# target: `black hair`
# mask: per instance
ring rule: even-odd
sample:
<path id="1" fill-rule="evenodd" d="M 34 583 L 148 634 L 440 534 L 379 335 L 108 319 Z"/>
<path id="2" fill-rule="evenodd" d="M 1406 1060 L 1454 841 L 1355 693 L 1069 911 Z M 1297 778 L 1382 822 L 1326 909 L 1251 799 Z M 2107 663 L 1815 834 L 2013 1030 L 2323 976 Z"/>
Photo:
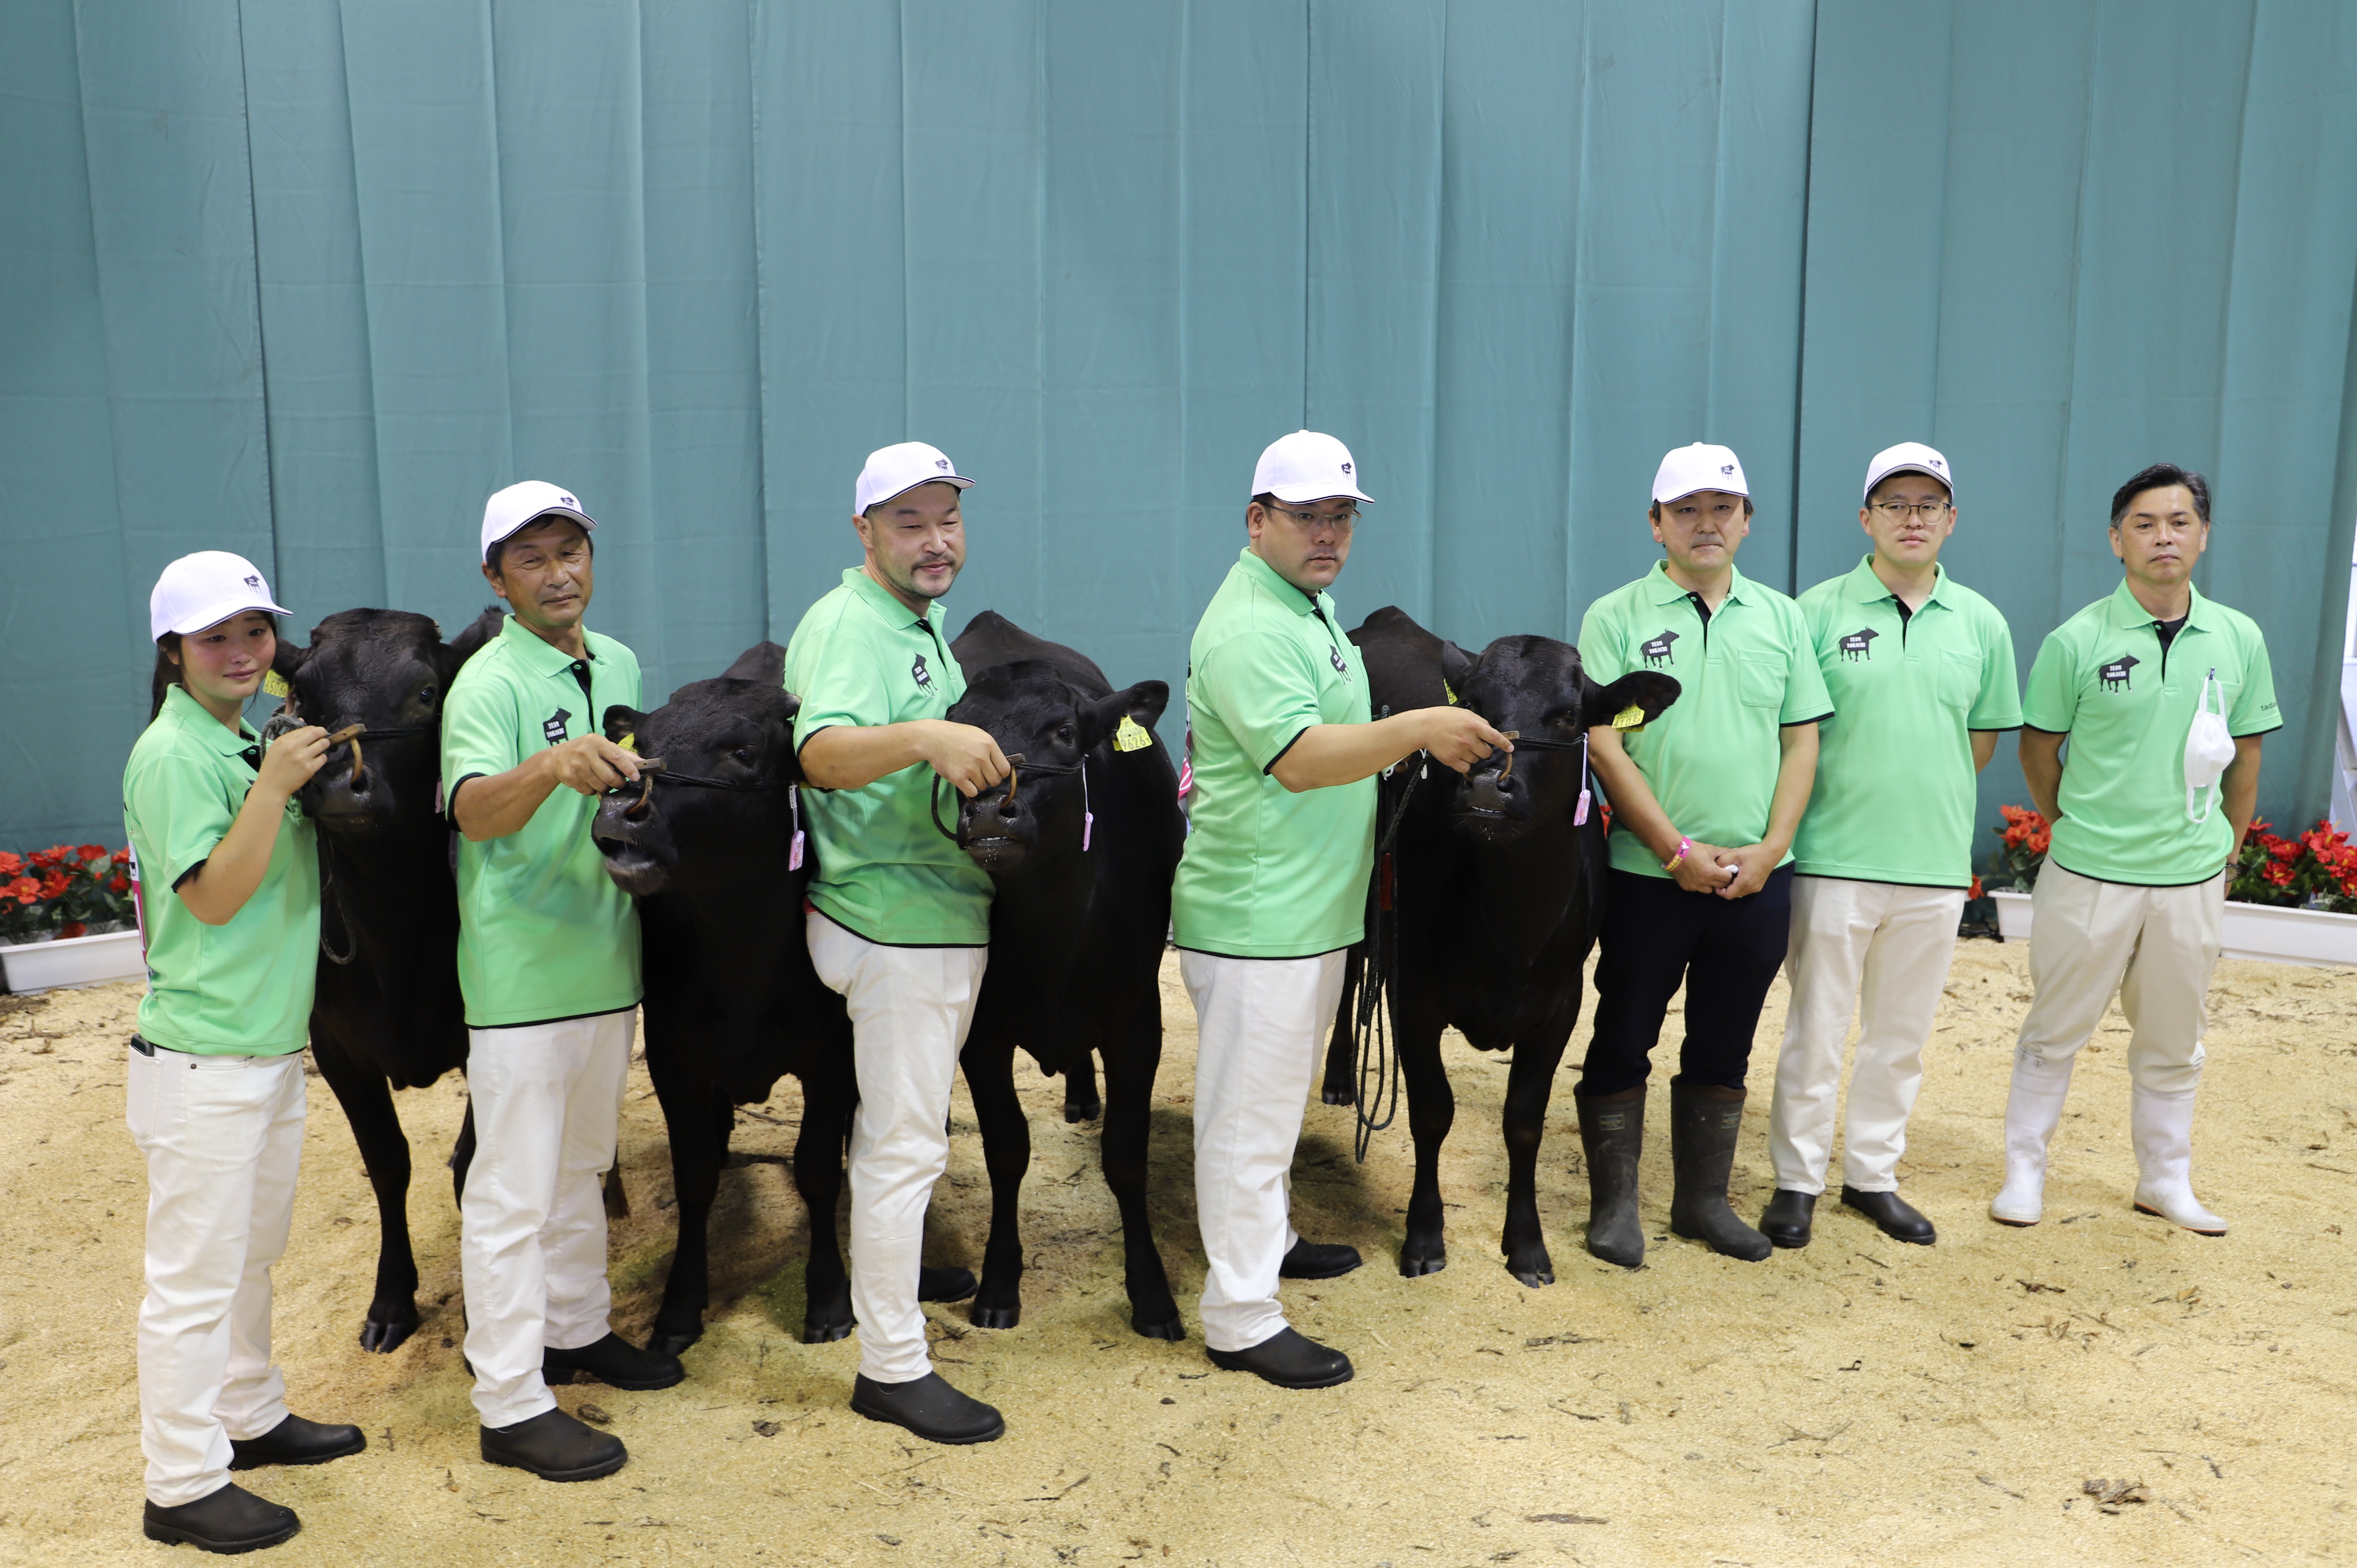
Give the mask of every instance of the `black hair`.
<path id="1" fill-rule="evenodd" d="M 544 518 L 553 517 L 579 524 L 578 519 L 565 511 L 549 511 L 535 515 L 502 539 L 493 542 L 486 553 L 484 564 L 497 575 L 502 573 L 502 561 L 506 544 L 527 528 Z M 594 560 L 594 532 L 583 526 L 581 531 L 590 556 Z"/>
<path id="2" fill-rule="evenodd" d="M 156 639 L 156 660 L 151 682 L 151 724 L 159 714 L 171 686 L 185 685 L 181 665 L 174 656 L 179 652 L 182 639 L 179 633 L 167 632 Z"/>
<path id="3" fill-rule="evenodd" d="M 2150 465 L 2131 478 L 2115 491 L 2111 503 L 2110 526 L 2117 527 L 2137 495 L 2151 489 L 2181 486 L 2190 491 L 2197 515 L 2205 525 L 2211 521 L 2211 495 L 2205 476 L 2166 461 Z"/>
<path id="4" fill-rule="evenodd" d="M 1658 523 L 1660 520 L 1663 502 L 1655 501 L 1649 504 L 1648 516 L 1653 522 Z M 1744 515 L 1748 519 L 1754 515 L 1754 504 L 1749 495 L 1741 496 L 1744 508 Z M 1683 496 L 1672 499 L 1684 499 Z"/>

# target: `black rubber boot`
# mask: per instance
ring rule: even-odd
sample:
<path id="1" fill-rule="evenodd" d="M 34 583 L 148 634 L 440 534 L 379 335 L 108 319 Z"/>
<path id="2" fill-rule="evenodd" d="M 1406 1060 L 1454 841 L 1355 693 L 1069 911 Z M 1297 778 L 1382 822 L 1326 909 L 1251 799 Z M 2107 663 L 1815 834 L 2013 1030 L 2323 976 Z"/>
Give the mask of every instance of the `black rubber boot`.
<path id="1" fill-rule="evenodd" d="M 1333 1386 L 1351 1380 L 1355 1371 L 1346 1354 L 1310 1339 L 1288 1326 L 1259 1344 L 1238 1352 L 1206 1348 L 1211 1361 L 1223 1369 L 1249 1371 L 1275 1386 L 1290 1389 L 1313 1389 Z"/>
<path id="2" fill-rule="evenodd" d="M 1780 1188 L 1773 1195 L 1763 1214 L 1759 1229 L 1774 1246 L 1791 1249 L 1806 1248 L 1811 1239 L 1814 1204 L 1818 1195 Z"/>
<path id="3" fill-rule="evenodd" d="M 365 1436 L 357 1425 L 317 1423 L 290 1413 L 268 1433 L 253 1439 L 231 1440 L 232 1457 L 229 1468 L 234 1472 L 267 1466 L 301 1466 L 319 1464 L 364 1451 Z"/>
<path id="4" fill-rule="evenodd" d="M 580 1382 L 600 1382 L 618 1389 L 644 1391 L 670 1388 L 684 1380 L 683 1366 L 678 1358 L 641 1350 L 612 1332 L 589 1346 L 573 1349 L 544 1348 L 544 1380 L 552 1386 Z"/>
<path id="5" fill-rule="evenodd" d="M 1638 1208 L 1638 1172 L 1642 1145 L 1646 1087 L 1640 1087 L 1600 1098 L 1575 1096 L 1591 1198 L 1586 1238 L 1587 1250 L 1601 1260 L 1627 1268 L 1640 1267 L 1644 1258 L 1645 1240 Z"/>
<path id="6" fill-rule="evenodd" d="M 594 1479 L 619 1471 L 627 1461 L 627 1450 L 620 1438 L 596 1430 L 560 1409 L 554 1409 L 507 1428 L 480 1427 L 480 1456 L 488 1463 L 523 1469 L 554 1483 Z"/>
<path id="7" fill-rule="evenodd" d="M 1887 1236 L 1904 1243 L 1928 1245 L 1935 1243 L 1937 1234 L 1932 1221 L 1892 1191 L 1866 1192 L 1846 1185 L 1841 1188 L 1840 1202 L 1870 1219 Z"/>
<path id="8" fill-rule="evenodd" d="M 1321 1244 L 1298 1239 L 1281 1262 L 1280 1276 L 1286 1279 L 1320 1280 L 1338 1277 L 1361 1267 L 1362 1258 L 1357 1250 L 1346 1244 Z"/>
<path id="9" fill-rule="evenodd" d="M 1672 1083 L 1673 1152 L 1675 1180 L 1670 1226 L 1674 1235 L 1703 1241 L 1719 1254 L 1750 1262 L 1765 1261 L 1774 1250 L 1768 1237 L 1740 1220 L 1728 1204 L 1727 1186 L 1740 1129 L 1744 1090 L 1708 1086 L 1689 1087 Z"/>
<path id="10" fill-rule="evenodd" d="M 1006 1429 L 998 1410 L 963 1392 L 935 1372 L 908 1382 L 882 1383 L 859 1374 L 856 1378 L 850 1408 L 870 1420 L 899 1425 L 920 1438 L 945 1444 L 967 1444 L 996 1440 Z"/>
<path id="11" fill-rule="evenodd" d="M 972 1272 L 962 1267 L 920 1265 L 917 1298 L 921 1302 L 953 1303 L 965 1300 L 978 1293 L 978 1280 Z"/>
<path id="12" fill-rule="evenodd" d="M 236 1554 L 274 1546 L 292 1538 L 301 1529 L 298 1518 L 292 1509 L 260 1498 L 231 1483 L 191 1503 L 167 1508 L 149 1501 L 145 1505 L 144 1532 L 149 1540 L 173 1544 L 187 1543 L 215 1553 Z"/>

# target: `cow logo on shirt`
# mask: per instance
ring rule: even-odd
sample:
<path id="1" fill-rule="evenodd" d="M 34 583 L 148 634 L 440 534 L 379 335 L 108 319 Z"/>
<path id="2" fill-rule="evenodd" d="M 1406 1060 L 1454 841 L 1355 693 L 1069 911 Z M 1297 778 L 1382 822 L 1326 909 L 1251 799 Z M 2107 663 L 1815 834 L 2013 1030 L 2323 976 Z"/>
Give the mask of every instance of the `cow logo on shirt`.
<path id="1" fill-rule="evenodd" d="M 564 744 L 568 737 L 567 722 L 571 716 L 567 710 L 560 708 L 544 722 L 544 733 L 547 746 L 554 746 Z"/>
<path id="2" fill-rule="evenodd" d="M 1871 660 L 1870 641 L 1878 636 L 1878 630 L 1869 628 L 1840 636 L 1837 649 L 1844 662 L 1857 662 L 1862 660 Z"/>
<path id="3" fill-rule="evenodd" d="M 1348 667 L 1339 649 L 1329 648 L 1329 660 L 1338 673 L 1347 674 Z"/>
<path id="4" fill-rule="evenodd" d="M 931 683 L 931 677 L 925 660 L 921 653 L 914 657 L 911 668 L 912 676 L 919 689 L 930 690 Z"/>
<path id="5" fill-rule="evenodd" d="M 1640 650 L 1647 668 L 1657 668 L 1667 662 L 1674 662 L 1671 647 L 1680 635 L 1674 630 L 1665 630 L 1641 644 Z"/>
<path id="6" fill-rule="evenodd" d="M 2130 690 L 2130 671 L 2140 661 L 2131 654 L 2104 664 L 2099 671 L 2100 689 L 2107 692 Z"/>

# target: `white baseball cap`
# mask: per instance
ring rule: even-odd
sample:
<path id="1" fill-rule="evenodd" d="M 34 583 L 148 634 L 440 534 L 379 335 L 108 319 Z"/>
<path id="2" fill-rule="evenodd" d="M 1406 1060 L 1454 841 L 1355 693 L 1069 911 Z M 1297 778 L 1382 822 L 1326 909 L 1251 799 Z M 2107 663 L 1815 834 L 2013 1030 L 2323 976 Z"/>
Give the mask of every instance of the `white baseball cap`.
<path id="1" fill-rule="evenodd" d="M 1287 505 L 1345 497 L 1372 504 L 1372 499 L 1358 488 L 1351 454 L 1340 441 L 1328 435 L 1303 430 L 1283 436 L 1265 449 L 1255 467 L 1252 495 L 1270 494 Z"/>
<path id="2" fill-rule="evenodd" d="M 256 609 L 282 617 L 292 613 L 274 603 L 260 570 L 243 557 L 228 552 L 208 551 L 184 555 L 167 565 L 151 593 L 151 636 L 159 639 L 167 633 L 186 634 L 204 630 L 245 611 Z"/>
<path id="3" fill-rule="evenodd" d="M 538 519 L 551 514 L 570 518 L 589 532 L 597 527 L 573 494 L 547 481 L 527 480 L 508 487 L 493 494 L 486 503 L 481 533 L 482 559 L 488 564 L 492 546 L 510 538 Z"/>
<path id="4" fill-rule="evenodd" d="M 1654 503 L 1666 503 L 1703 490 L 1716 490 L 1749 498 L 1748 484 L 1738 458 L 1729 447 L 1698 442 L 1672 450 L 1663 458 L 1652 485 L 1652 494 Z"/>
<path id="5" fill-rule="evenodd" d="M 947 482 L 962 491 L 974 482 L 959 475 L 945 454 L 929 444 L 912 441 L 889 446 L 871 453 L 856 481 L 855 495 L 855 512 L 865 515 L 871 507 L 928 482 Z"/>
<path id="6" fill-rule="evenodd" d="M 1864 498 L 1869 499 L 1879 482 L 1894 474 L 1907 472 L 1920 472 L 1938 480 L 1948 489 L 1952 503 L 1955 489 L 1948 464 L 1943 454 L 1922 443 L 1904 442 L 1887 448 L 1876 455 L 1869 463 L 1864 489 Z"/>

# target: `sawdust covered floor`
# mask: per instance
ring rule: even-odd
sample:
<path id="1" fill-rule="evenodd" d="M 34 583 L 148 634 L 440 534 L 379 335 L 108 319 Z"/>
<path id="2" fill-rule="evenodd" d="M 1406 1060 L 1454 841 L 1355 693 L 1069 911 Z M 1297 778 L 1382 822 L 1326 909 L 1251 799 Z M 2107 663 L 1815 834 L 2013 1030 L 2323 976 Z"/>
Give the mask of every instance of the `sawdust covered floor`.
<path id="1" fill-rule="evenodd" d="M 480 1464 L 459 1354 L 455 1212 L 441 1164 L 463 1104 L 455 1081 L 399 1097 L 420 1155 L 410 1206 L 425 1276 L 425 1327 L 389 1358 L 356 1348 L 377 1241 L 372 1205 L 335 1101 L 317 1077 L 293 1247 L 278 1272 L 277 1331 L 295 1409 L 365 1423 L 371 1447 L 354 1460 L 244 1477 L 306 1520 L 271 1563 L 483 1564 L 514 1563 L 1379 1564 L 2348 1562 L 2356 1552 L 2351 1208 L 2357 1188 L 2357 975 L 2227 962 L 2218 983 L 2195 1176 L 2233 1234 L 2206 1240 L 2131 1214 L 2123 1024 L 2110 1020 L 2074 1085 L 2042 1227 L 2018 1232 L 1987 1222 L 2012 1036 L 2028 997 L 2022 950 L 1974 941 L 1959 950 L 1902 1178 L 1943 1231 L 1935 1249 L 1898 1246 L 1828 1200 L 1809 1250 L 1745 1265 L 1667 1237 L 1666 1107 L 1656 1095 L 1646 1165 L 1649 1267 L 1624 1274 L 1581 1251 L 1585 1197 L 1566 1078 L 1558 1083 L 1539 1186 L 1559 1283 L 1527 1291 L 1500 1267 L 1501 1066 L 1451 1046 L 1460 1110 L 1444 1170 L 1453 1253 L 1445 1273 L 1407 1282 L 1393 1267 L 1410 1171 L 1404 1121 L 1354 1167 L 1349 1111 L 1313 1105 L 1294 1193 L 1304 1231 L 1360 1245 L 1371 1265 L 1347 1279 L 1286 1288 L 1293 1321 L 1355 1355 L 1359 1379 L 1338 1391 L 1292 1394 L 1209 1368 L 1200 1344 L 1143 1341 L 1127 1330 L 1113 1206 L 1096 1170 L 1093 1127 L 1066 1128 L 1058 1080 L 1023 1078 L 1037 1152 L 1026 1195 L 1026 1320 L 1016 1331 L 974 1331 L 960 1307 L 931 1309 L 943 1369 L 1006 1411 L 1009 1436 L 974 1450 L 931 1448 L 847 1412 L 856 1346 L 799 1344 L 804 1220 L 780 1165 L 799 1107 L 791 1085 L 738 1125 L 754 1162 L 723 1177 L 715 1312 L 683 1387 L 653 1394 L 565 1388 L 565 1407 L 597 1406 L 633 1451 L 618 1477 L 560 1487 Z M 135 997 L 126 985 L 1 1004 L 0 1557 L 46 1564 L 196 1560 L 141 1540 L 133 1326 L 139 1284 L 144 1179 L 122 1121 L 122 1054 Z M 621 1144 L 632 1212 L 614 1231 L 619 1326 L 643 1334 L 672 1247 L 668 1155 L 642 1068 L 634 1072 Z M 1200 1283 L 1187 1142 L 1193 1019 L 1167 969 L 1168 1042 L 1154 1147 L 1157 1223 L 1191 1329 Z M 935 1204 L 936 1260 L 978 1262 L 987 1195 L 963 1091 L 952 1169 Z M 1748 1215 L 1766 1200 L 1765 1102 L 1781 990 L 1763 1027 L 1737 1185 Z"/>

